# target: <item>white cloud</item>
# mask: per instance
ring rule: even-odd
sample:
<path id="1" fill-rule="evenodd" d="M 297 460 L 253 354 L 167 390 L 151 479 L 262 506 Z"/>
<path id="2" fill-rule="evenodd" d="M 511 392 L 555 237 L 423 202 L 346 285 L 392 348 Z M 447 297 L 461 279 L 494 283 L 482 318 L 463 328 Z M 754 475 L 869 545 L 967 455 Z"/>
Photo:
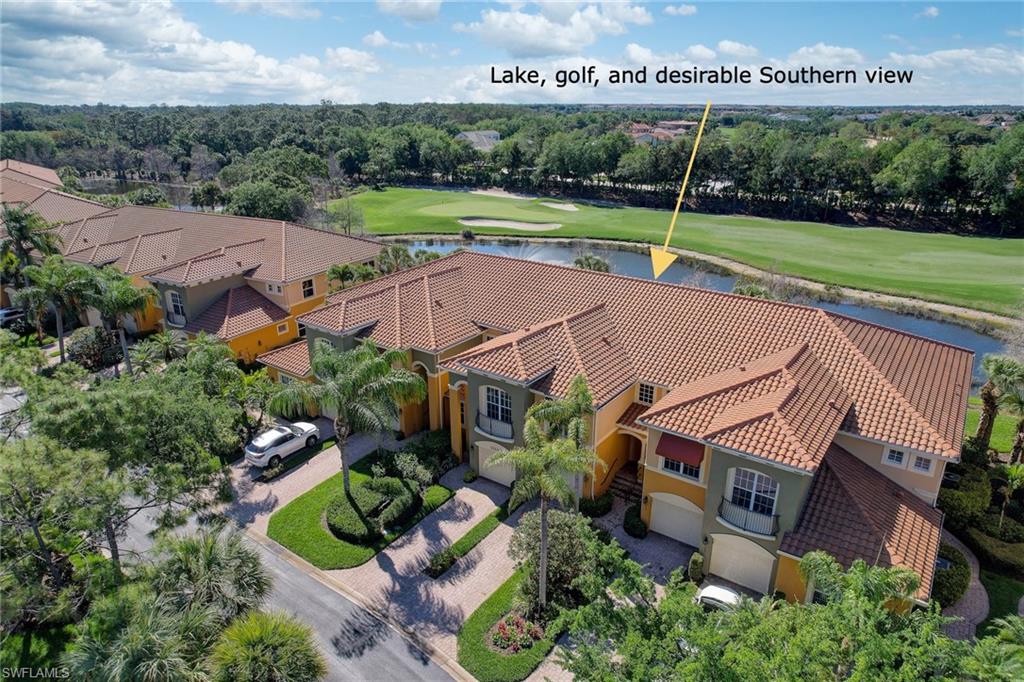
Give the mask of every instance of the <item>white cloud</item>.
<path id="1" fill-rule="evenodd" d="M 326 48 L 326 60 L 328 65 L 334 68 L 353 73 L 375 73 L 380 71 L 380 67 L 372 53 L 346 47 Z"/>
<path id="2" fill-rule="evenodd" d="M 677 6 L 672 5 L 666 6 L 663 10 L 665 14 L 676 16 L 688 16 L 696 14 L 698 9 L 695 5 L 682 4 Z"/>
<path id="3" fill-rule="evenodd" d="M 379 10 L 384 13 L 398 16 L 408 21 L 422 22 L 431 21 L 437 18 L 442 4 L 441 0 L 377 0 L 376 4 Z"/>
<path id="4" fill-rule="evenodd" d="M 1020 29 L 1008 29 L 1005 34 L 1010 37 L 1015 37 L 1019 38 L 1024 37 L 1024 28 Z"/>
<path id="5" fill-rule="evenodd" d="M 978 49 L 965 48 L 934 51 L 926 54 L 912 54 L 890 53 L 889 60 L 897 65 L 910 67 L 927 71 L 940 71 L 955 70 L 960 72 L 981 75 L 1015 75 L 1024 77 L 1024 51 L 996 46 Z M 1000 101 L 997 97 L 992 101 Z"/>
<path id="6" fill-rule="evenodd" d="M 624 56 L 626 61 L 634 65 L 653 65 L 670 64 L 674 65 L 687 64 L 691 62 L 705 62 L 713 60 L 716 56 L 715 52 L 702 44 L 698 44 L 687 47 L 681 54 L 662 53 L 656 53 L 650 49 L 634 43 L 630 43 L 625 47 Z"/>
<path id="7" fill-rule="evenodd" d="M 367 46 L 377 48 L 389 47 L 398 48 L 405 48 L 409 46 L 405 43 L 397 42 L 387 38 L 380 30 L 376 30 L 371 33 L 366 35 L 362 39 L 362 43 Z"/>
<path id="8" fill-rule="evenodd" d="M 698 61 L 709 61 L 715 59 L 716 55 L 715 51 L 701 44 L 697 44 L 688 47 L 685 51 L 685 54 L 692 59 Z"/>
<path id="9" fill-rule="evenodd" d="M 609 3 L 600 5 L 589 4 L 568 14 L 561 8 L 553 14 L 548 7 L 542 6 L 539 14 L 523 12 L 521 8 L 504 11 L 489 9 L 482 11 L 480 21 L 455 24 L 453 28 L 457 31 L 474 34 L 487 44 L 503 48 L 513 57 L 535 57 L 577 54 L 604 35 L 620 35 L 626 32 L 628 24 L 643 25 L 651 23 L 652 17 L 645 8 L 629 3 Z"/>
<path id="10" fill-rule="evenodd" d="M 915 18 L 935 18 L 939 16 L 940 10 L 934 6 L 930 6 L 915 15 Z"/>
<path id="11" fill-rule="evenodd" d="M 321 14 L 320 10 L 310 5 L 310 3 L 298 0 L 292 1 L 270 0 L 216 0 L 218 4 L 224 4 L 230 7 L 233 11 L 242 13 L 261 14 L 299 19 L 308 19 L 319 18 Z"/>
<path id="12" fill-rule="evenodd" d="M 629 43 L 626 47 L 624 53 L 626 60 L 632 64 L 639 65 L 650 63 L 655 60 L 655 55 L 653 51 L 648 48 L 639 45 L 635 43 Z"/>
<path id="13" fill-rule="evenodd" d="M 838 67 L 847 67 L 862 64 L 865 60 L 857 49 L 828 45 L 820 42 L 812 46 L 805 46 L 790 54 L 788 60 L 791 64 L 803 66 Z"/>
<path id="14" fill-rule="evenodd" d="M 752 57 L 758 54 L 757 48 L 746 44 L 730 40 L 722 40 L 717 43 L 718 52 L 735 57 Z"/>

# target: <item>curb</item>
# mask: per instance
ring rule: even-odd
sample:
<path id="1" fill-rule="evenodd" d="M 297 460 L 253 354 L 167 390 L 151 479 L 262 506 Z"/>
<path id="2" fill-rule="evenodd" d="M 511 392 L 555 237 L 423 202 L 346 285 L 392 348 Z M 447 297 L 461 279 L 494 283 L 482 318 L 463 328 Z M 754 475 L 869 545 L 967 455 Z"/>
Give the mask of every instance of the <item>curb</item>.
<path id="1" fill-rule="evenodd" d="M 456 680 L 464 682 L 476 682 L 476 678 L 449 656 L 438 650 L 412 630 L 391 616 L 369 603 L 364 596 L 322 570 L 314 566 L 302 558 L 258 531 L 248 528 L 241 528 L 246 536 L 276 556 L 286 561 L 334 591 L 345 597 L 387 625 L 418 648 L 430 659 Z"/>

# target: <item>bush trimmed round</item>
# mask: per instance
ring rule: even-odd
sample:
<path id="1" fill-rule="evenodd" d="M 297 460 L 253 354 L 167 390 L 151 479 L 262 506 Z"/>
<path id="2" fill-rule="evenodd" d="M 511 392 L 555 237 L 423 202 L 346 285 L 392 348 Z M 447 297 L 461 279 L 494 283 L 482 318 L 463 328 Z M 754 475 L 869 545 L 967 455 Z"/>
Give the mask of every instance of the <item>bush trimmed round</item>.
<path id="1" fill-rule="evenodd" d="M 365 485 L 382 495 L 386 501 L 386 505 L 379 513 L 377 520 L 380 528 L 386 529 L 400 525 L 409 520 L 420 508 L 422 501 L 415 483 L 392 477 L 369 480 Z"/>
<path id="2" fill-rule="evenodd" d="M 966 591 L 969 585 L 971 576 L 970 566 L 964 554 L 954 546 L 947 544 L 941 544 L 938 557 L 948 560 L 952 564 L 949 568 L 936 570 L 932 590 L 932 598 L 938 602 L 944 607 L 956 604 Z"/>
<path id="3" fill-rule="evenodd" d="M 336 537 L 356 543 L 366 543 L 374 541 L 381 536 L 380 525 L 377 517 L 380 508 L 387 500 L 385 495 L 364 484 L 352 486 L 349 494 L 341 492 L 331 500 L 325 511 L 325 515 L 328 528 Z"/>
<path id="4" fill-rule="evenodd" d="M 613 507 L 614 497 L 611 492 L 607 492 L 596 498 L 581 498 L 579 501 L 579 509 L 580 513 L 590 518 L 599 518 L 609 513 Z"/>
<path id="5" fill-rule="evenodd" d="M 641 509 L 640 504 L 634 504 L 627 508 L 625 512 L 623 525 L 626 533 L 633 537 L 641 539 L 645 538 L 648 532 L 647 524 L 641 519 Z"/>

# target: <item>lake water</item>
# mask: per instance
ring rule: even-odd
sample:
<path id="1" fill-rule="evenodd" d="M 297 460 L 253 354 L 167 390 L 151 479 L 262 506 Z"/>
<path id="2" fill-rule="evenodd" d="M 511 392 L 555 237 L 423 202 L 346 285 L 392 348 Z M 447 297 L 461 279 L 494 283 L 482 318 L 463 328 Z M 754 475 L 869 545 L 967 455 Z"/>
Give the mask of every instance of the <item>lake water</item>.
<path id="1" fill-rule="evenodd" d="M 104 194 L 121 195 L 148 186 L 156 185 L 163 192 L 171 206 L 179 210 L 190 211 L 199 210 L 189 202 L 190 196 L 190 187 L 178 184 L 158 183 L 147 183 L 135 181 L 98 177 L 80 179 L 84 191 L 91 194 Z"/>
<path id="2" fill-rule="evenodd" d="M 980 365 L 982 355 L 1003 352 L 1004 343 L 993 336 L 982 334 L 962 325 L 921 318 L 871 306 L 849 303 L 831 303 L 811 300 L 803 302 L 834 312 L 972 350 L 975 354 L 974 375 L 976 387 L 984 380 Z M 451 242 L 414 241 L 409 243 L 410 249 L 424 248 L 444 253 L 450 252 L 461 245 L 476 251 L 558 264 L 571 264 L 580 252 L 572 247 L 551 244 L 478 242 L 462 244 Z M 734 276 L 717 274 L 700 270 L 677 261 L 661 276 L 661 281 L 687 284 L 727 292 L 732 290 L 738 278 Z M 650 256 L 646 254 L 614 249 L 587 248 L 586 252 L 600 256 L 609 262 L 612 272 L 651 280 Z"/>

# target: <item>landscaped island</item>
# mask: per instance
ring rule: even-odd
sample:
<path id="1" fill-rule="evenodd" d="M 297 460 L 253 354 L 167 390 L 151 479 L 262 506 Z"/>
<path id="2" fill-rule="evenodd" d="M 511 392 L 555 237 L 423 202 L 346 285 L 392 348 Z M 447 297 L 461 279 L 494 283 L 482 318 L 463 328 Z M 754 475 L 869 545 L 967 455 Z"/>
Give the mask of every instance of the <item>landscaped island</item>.
<path id="1" fill-rule="evenodd" d="M 1024 241 L 874 228 L 851 228 L 818 223 L 762 219 L 755 217 L 684 214 L 672 239 L 672 246 L 731 259 L 760 268 L 822 282 L 924 299 L 1012 316 L 1024 285 Z M 474 234 L 621 240 L 661 243 L 668 227 L 669 212 L 637 208 L 606 208 L 574 202 L 575 211 L 545 206 L 545 200 L 492 196 L 478 193 L 401 188 L 357 194 L 355 201 L 364 210 L 366 227 L 377 234 L 462 234 L 468 227 L 459 221 L 467 218 L 517 221 L 526 224 L 561 224 L 558 228 L 540 230 L 503 227 L 472 227 Z"/>

